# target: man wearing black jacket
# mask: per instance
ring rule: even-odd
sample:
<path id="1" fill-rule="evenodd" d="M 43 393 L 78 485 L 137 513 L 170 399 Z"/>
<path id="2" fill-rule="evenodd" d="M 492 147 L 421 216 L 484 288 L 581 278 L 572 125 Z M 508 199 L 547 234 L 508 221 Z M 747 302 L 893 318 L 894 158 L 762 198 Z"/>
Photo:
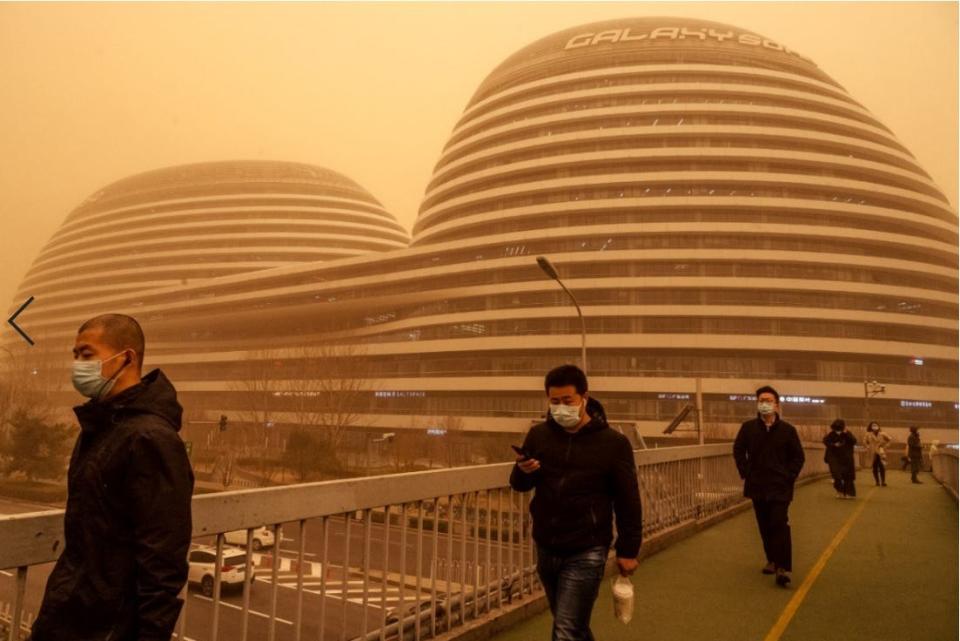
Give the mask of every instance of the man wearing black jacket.
<path id="1" fill-rule="evenodd" d="M 918 474 L 922 466 L 923 455 L 922 444 L 917 426 L 909 426 L 909 435 L 907 443 L 907 452 L 911 469 L 911 482 L 915 484 L 920 484 L 923 482 L 918 479 Z"/>
<path id="2" fill-rule="evenodd" d="M 523 443 L 524 454 L 519 456 L 510 478 L 511 487 L 522 492 L 536 489 L 530 508 L 533 524 L 533 537 L 538 547 L 538 572 L 554 617 L 552 641 L 591 641 L 590 616 L 597 596 L 613 534 L 612 527 L 615 514 L 617 527 L 616 553 L 619 572 L 625 576 L 635 572 L 642 534 L 642 515 L 636 466 L 630 441 L 607 425 L 602 406 L 587 395 L 587 378 L 577 366 L 563 365 L 546 374 L 545 385 L 550 410 L 546 421 L 531 428 Z"/>
<path id="3" fill-rule="evenodd" d="M 140 378 L 145 339 L 138 323 L 129 316 L 110 314 L 91 319 L 80 328 L 74 347 L 73 382 L 76 389 L 91 400 L 74 410 L 82 428 L 69 465 L 64 549 L 48 579 L 43 601 L 32 631 L 31 641 L 169 641 L 183 603 L 178 595 L 188 576 L 187 554 L 191 537 L 191 501 L 194 478 L 184 445 L 179 435 L 182 410 L 173 387 L 161 371 L 155 370 Z"/>
<path id="4" fill-rule="evenodd" d="M 786 587 L 791 582 L 792 560 L 791 534 L 788 519 L 788 509 L 793 497 L 794 484 L 804 464 L 804 452 L 795 427 L 779 418 L 780 396 L 772 387 L 764 386 L 756 391 L 758 413 L 757 417 L 743 423 L 734 442 L 733 453 L 740 476 L 744 481 L 744 496 L 752 500 L 768 564 L 762 570 L 764 574 L 775 574 L 776 584 Z"/>

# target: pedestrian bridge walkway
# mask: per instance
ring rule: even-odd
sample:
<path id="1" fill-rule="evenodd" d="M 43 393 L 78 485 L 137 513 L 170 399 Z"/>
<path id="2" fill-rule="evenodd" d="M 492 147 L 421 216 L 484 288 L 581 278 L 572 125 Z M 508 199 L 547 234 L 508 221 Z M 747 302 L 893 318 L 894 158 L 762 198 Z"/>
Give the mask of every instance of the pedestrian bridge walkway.
<path id="1" fill-rule="evenodd" d="M 775 585 L 772 577 L 759 573 L 765 561 L 752 511 L 745 511 L 643 560 L 633 579 L 636 591 L 635 614 L 628 626 L 614 620 L 609 578 L 605 580 L 593 614 L 592 627 L 596 641 L 947 641 L 958 638 L 958 513 L 956 501 L 929 475 L 922 475 L 923 485 L 911 485 L 909 474 L 890 470 L 887 487 L 875 487 L 869 474 L 858 473 L 860 496 L 855 500 L 836 500 L 830 481 L 818 480 L 798 489 L 790 513 L 794 554 L 793 584 L 786 590 Z M 534 641 L 551 639 L 549 612 L 530 618 L 496 637 L 497 641 Z"/>
<path id="2" fill-rule="evenodd" d="M 512 463 L 488 465 L 207 494 L 193 498 L 192 515 L 195 543 L 228 551 L 227 534 L 246 530 L 246 579 L 239 590 L 223 584 L 217 563 L 205 589 L 198 572 L 192 588 L 183 590 L 184 605 L 174 635 L 178 641 L 421 641 L 427 639 L 548 641 L 550 616 L 539 614 L 545 601 L 537 580 L 528 506 L 531 493 L 518 494 L 507 485 Z M 742 487 L 728 443 L 638 450 L 634 454 L 644 509 L 645 551 L 663 550 L 644 559 L 635 578 L 638 594 L 635 620 L 627 627 L 614 621 L 608 581 L 593 616 L 597 641 L 948 641 L 957 639 L 957 450 L 942 447 L 931 460 L 938 478 L 955 493 L 951 496 L 927 474 L 923 485 L 911 485 L 907 474 L 891 470 L 888 487 L 874 489 L 861 471 L 861 497 L 855 501 L 837 501 L 825 476 L 822 444 L 806 444 L 806 459 L 793 508 L 794 585 L 785 591 L 759 572 L 764 560 L 752 512 L 742 512 Z M 0 639 L 19 641 L 27 637 L 53 563 L 63 548 L 63 511 L 0 514 Z M 280 543 L 267 554 L 255 550 L 255 536 L 265 525 Z"/>

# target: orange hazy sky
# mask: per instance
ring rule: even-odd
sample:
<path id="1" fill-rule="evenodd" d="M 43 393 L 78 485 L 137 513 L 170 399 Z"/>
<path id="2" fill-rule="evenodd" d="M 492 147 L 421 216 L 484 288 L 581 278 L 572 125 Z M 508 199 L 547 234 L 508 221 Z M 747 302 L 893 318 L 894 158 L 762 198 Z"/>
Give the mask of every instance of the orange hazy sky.
<path id="1" fill-rule="evenodd" d="M 958 75 L 957 3 L 949 2 L 619 3 L 205 3 L 0 4 L 0 105 L 4 124 L 0 142 L 0 308 L 20 304 L 11 297 L 34 257 L 71 209 L 101 186 L 134 173 L 181 163 L 250 158 L 297 161 L 328 167 L 353 178 L 380 200 L 409 229 L 445 140 L 477 85 L 506 56 L 536 39 L 571 26 L 615 17 L 672 16 L 715 20 L 760 33 L 812 59 L 894 132 L 957 207 Z"/>

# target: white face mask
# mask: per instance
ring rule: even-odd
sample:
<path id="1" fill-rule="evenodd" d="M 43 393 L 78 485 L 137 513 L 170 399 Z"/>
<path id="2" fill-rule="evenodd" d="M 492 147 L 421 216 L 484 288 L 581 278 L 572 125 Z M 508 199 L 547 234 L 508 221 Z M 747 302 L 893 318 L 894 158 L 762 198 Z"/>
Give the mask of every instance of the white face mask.
<path id="1" fill-rule="evenodd" d="M 580 412 L 582 404 L 572 406 L 561 404 L 550 404 L 550 413 L 554 421 L 563 427 L 567 428 L 576 426 L 580 421 Z"/>
<path id="2" fill-rule="evenodd" d="M 770 402 L 758 402 L 757 406 L 758 412 L 762 415 L 769 415 L 775 413 L 774 403 Z"/>
<path id="3" fill-rule="evenodd" d="M 102 364 L 126 352 L 121 352 L 101 361 L 90 360 L 92 361 L 74 360 L 72 368 L 72 382 L 76 390 L 85 397 L 97 400 L 109 393 L 126 364 L 108 379 L 102 376 Z"/>

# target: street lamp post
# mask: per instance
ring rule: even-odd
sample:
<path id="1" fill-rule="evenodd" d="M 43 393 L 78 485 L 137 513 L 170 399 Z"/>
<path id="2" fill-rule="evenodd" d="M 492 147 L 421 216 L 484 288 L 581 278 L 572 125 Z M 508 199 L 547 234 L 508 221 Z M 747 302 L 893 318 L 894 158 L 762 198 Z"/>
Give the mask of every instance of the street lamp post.
<path id="1" fill-rule="evenodd" d="M 587 371 L 586 346 L 586 331 L 584 318 L 580 307 L 575 297 L 567 288 L 561 280 L 556 270 L 547 258 L 543 256 L 540 256 L 536 259 L 539 266 L 547 276 L 556 281 L 566 293 L 575 307 L 581 323 L 581 367 L 585 374 Z"/>

